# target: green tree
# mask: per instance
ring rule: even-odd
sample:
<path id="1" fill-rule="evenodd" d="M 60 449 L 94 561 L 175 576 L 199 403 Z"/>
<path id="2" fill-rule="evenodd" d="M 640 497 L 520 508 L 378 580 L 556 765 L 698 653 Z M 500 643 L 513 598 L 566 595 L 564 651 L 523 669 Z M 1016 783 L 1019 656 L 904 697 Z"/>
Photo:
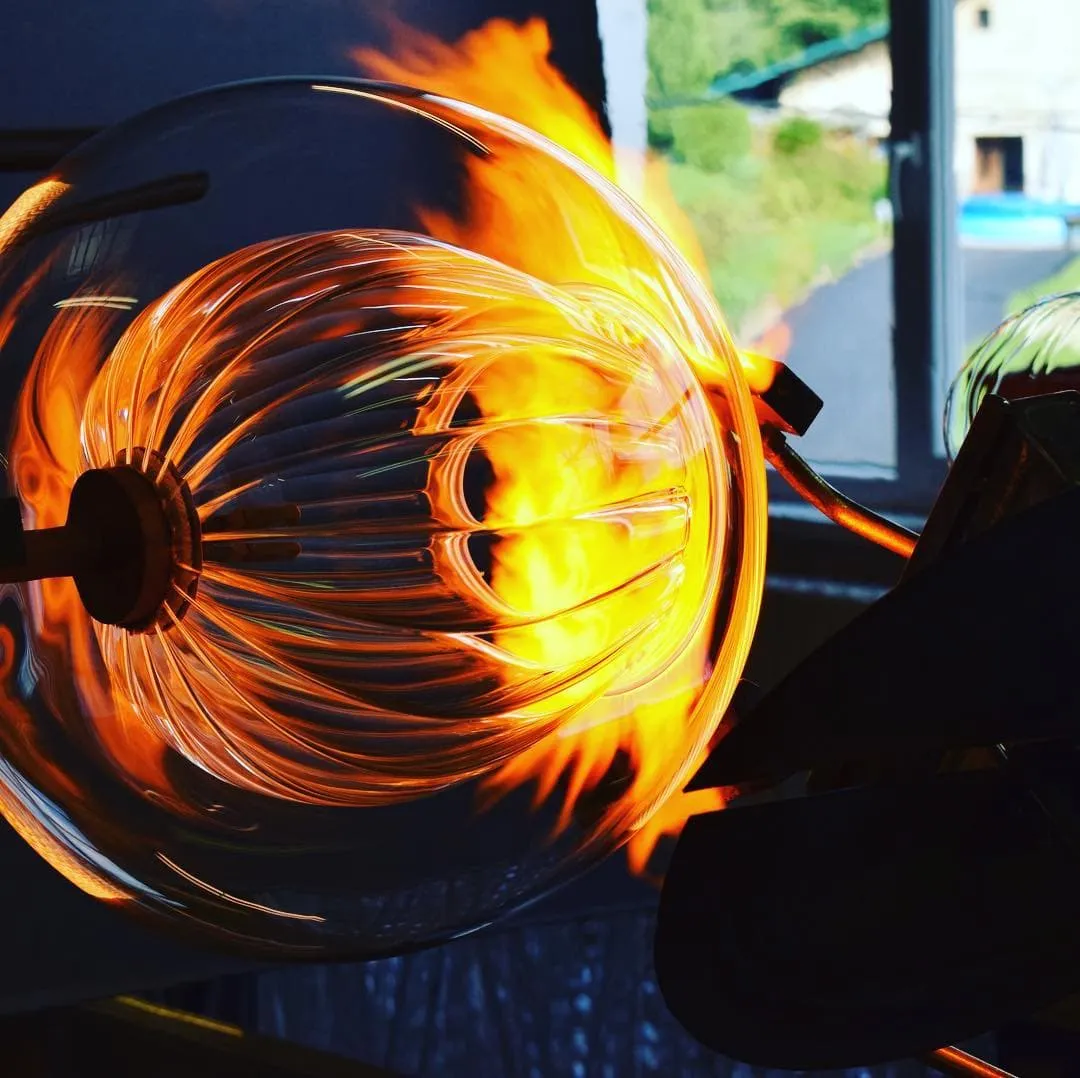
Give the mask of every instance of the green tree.
<path id="1" fill-rule="evenodd" d="M 749 70 L 792 56 L 809 46 L 882 21 L 888 18 L 888 0 L 648 0 L 649 38 L 650 97 L 661 100 L 702 94 L 717 76 Z"/>
<path id="2" fill-rule="evenodd" d="M 706 172 L 715 173 L 727 170 L 747 156 L 751 148 L 752 132 L 749 118 L 745 110 L 733 102 L 721 101 L 714 103 L 671 110 L 670 125 L 673 151 L 679 159 Z"/>
<path id="3" fill-rule="evenodd" d="M 649 0 L 648 54 L 651 97 L 663 99 L 701 93 L 707 88 L 716 72 L 716 42 L 711 40 L 712 20 L 702 0 Z"/>
<path id="4" fill-rule="evenodd" d="M 649 95 L 653 100 L 667 100 L 702 95 L 716 77 L 738 65 L 752 69 L 758 65 L 773 34 L 761 12 L 756 11 L 749 0 L 648 0 L 649 29 L 648 36 L 648 53 L 650 80 Z"/>

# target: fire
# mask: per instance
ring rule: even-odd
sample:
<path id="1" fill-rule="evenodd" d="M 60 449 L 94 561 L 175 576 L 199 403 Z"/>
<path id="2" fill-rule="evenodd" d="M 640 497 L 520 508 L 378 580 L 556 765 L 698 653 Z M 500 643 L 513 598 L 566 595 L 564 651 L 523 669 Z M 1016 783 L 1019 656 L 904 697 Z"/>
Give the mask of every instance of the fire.
<path id="1" fill-rule="evenodd" d="M 368 48 L 353 49 L 351 55 L 362 71 L 373 77 L 410 85 L 471 104 L 519 122 L 572 153 L 610 182 L 619 182 L 615 154 L 598 117 L 550 61 L 551 41 L 546 22 L 537 17 L 520 24 L 496 18 L 451 45 L 409 27 L 395 23 L 393 57 Z M 538 163 L 530 158 L 525 175 L 504 167 L 496 169 L 479 159 L 469 164 L 473 204 L 466 224 L 428 213 L 424 222 L 440 237 L 467 247 L 482 232 L 486 251 L 496 258 L 556 277 L 560 270 L 579 275 L 582 267 L 581 251 L 554 248 L 552 230 L 547 228 L 534 192 L 547 181 L 561 189 L 566 177 L 549 164 L 546 176 L 534 173 Z M 662 158 L 648 157 L 639 171 L 641 190 L 634 192 L 694 267 L 705 272 L 705 258 L 688 220 L 670 195 Z M 578 215 L 573 225 L 589 225 L 590 208 L 570 202 L 561 207 L 565 213 Z M 538 229 L 523 247 L 518 240 L 532 229 Z M 508 206 L 527 216 L 507 219 Z M 521 197 L 520 186 L 530 187 L 532 197 Z"/>
<path id="2" fill-rule="evenodd" d="M 209 541 L 191 610 L 139 635 L 89 622 L 71 580 L 44 581 L 27 589 L 35 645 L 63 656 L 78 700 L 49 699 L 56 714 L 78 715 L 128 782 L 183 812 L 200 812 L 172 788 L 163 760 L 170 749 L 224 783 L 299 804 L 384 806 L 478 779 L 483 804 L 528 786 L 562 833 L 576 825 L 597 850 L 610 835 L 627 836 L 631 868 L 645 873 L 655 844 L 692 814 L 723 807 L 719 792 L 680 793 L 707 750 L 740 676 L 754 630 L 764 571 L 764 465 L 747 384 L 765 384 L 770 362 L 737 354 L 711 297 L 690 266 L 702 264 L 691 233 L 650 162 L 637 197 L 667 230 L 667 240 L 632 206 L 611 210 L 615 157 L 598 120 L 551 64 L 545 24 L 494 21 L 453 47 L 401 29 L 397 59 L 357 52 L 368 72 L 464 100 L 397 98 L 398 105 L 469 120 L 471 106 L 511 114 L 485 120 L 490 152 L 466 157 L 466 210 L 457 217 L 415 207 L 431 237 L 367 230 L 274 240 L 235 252 L 197 272 L 145 309 L 114 346 L 106 287 L 59 309 L 24 382 L 11 443 L 13 483 L 35 528 L 60 524 L 79 472 L 125 460 L 160 480 L 169 472 L 189 492 Z M 298 504 L 300 526 L 244 523 L 247 495 L 261 486 Z M 239 564 L 228 545 L 280 547 L 296 541 L 297 563 Z M 479 519 L 463 490 L 470 461 L 481 455 L 492 473 Z M 83 887 L 87 871 L 39 840 L 37 849 Z M 373 490 L 323 487 L 328 474 L 381 478 Z M 259 458 L 266 444 L 300 454 L 294 469 Z M 362 415 L 377 426 L 384 407 L 389 426 L 376 436 L 342 422 Z M 476 533 L 490 540 L 489 564 L 481 567 L 468 541 Z M 422 462 L 426 475 L 419 487 L 389 482 Z M 375 544 L 396 543 L 378 569 L 367 568 Z M 317 85 L 314 89 L 374 96 L 380 91 Z M 300 450 L 291 441 L 299 423 L 311 441 Z M 323 453 L 315 483 L 302 465 Z M 458 421 L 466 400 L 477 416 Z"/>
<path id="3" fill-rule="evenodd" d="M 22 193 L 0 218 L 0 252 L 4 251 L 32 227 L 34 223 L 68 188 L 67 184 L 57 178 L 49 177 L 36 183 Z"/>
<path id="4" fill-rule="evenodd" d="M 550 60 L 552 44 L 547 23 L 537 16 L 520 24 L 495 18 L 451 44 L 400 23 L 393 23 L 393 56 L 368 48 L 354 48 L 349 54 L 365 75 L 427 90 L 474 105 L 522 124 L 573 154 L 611 183 L 623 184 L 702 278 L 708 279 L 707 261 L 688 217 L 677 204 L 668 182 L 666 160 L 649 152 L 620 176 L 616 153 L 598 117 Z M 465 247 L 472 247 L 547 280 L 589 280 L 628 287 L 640 303 L 653 299 L 642 278 L 635 281 L 635 266 L 622 265 L 623 250 L 613 248 L 597 217 L 595 206 L 582 201 L 580 191 L 566 191 L 566 176 L 556 162 L 531 155 L 514 166 L 501 157 L 497 164 L 479 157 L 468 162 L 470 208 L 464 221 L 428 211 L 419 216 L 433 235 Z M 756 355 L 739 354 L 746 377 L 757 392 L 768 387 L 771 368 Z M 718 376 L 707 350 L 699 355 L 699 374 L 707 382 Z M 563 232 L 548 226 L 553 213 L 568 220 Z M 581 237 L 589 246 L 560 243 L 567 237 Z"/>
<path id="5" fill-rule="evenodd" d="M 681 347 L 623 296 L 553 287 L 489 260 L 413 234 L 362 232 L 297 237 L 241 250 L 198 273 L 144 311 L 113 350 L 83 403 L 81 449 L 86 467 L 104 467 L 144 446 L 143 470 L 176 468 L 205 526 L 234 512 L 252 487 L 292 491 L 298 503 L 302 540 L 296 564 L 236 565 L 219 548 L 206 544 L 198 594 L 187 617 L 142 636 L 104 625 L 94 629 L 120 713 L 142 726 L 148 746 L 168 745 L 225 782 L 278 797 L 315 804 L 385 805 L 481 776 L 490 795 L 538 776 L 544 792 L 567 780 L 560 827 L 569 825 L 580 796 L 609 779 L 621 754 L 631 766 L 606 805 L 608 828 L 627 815 L 646 815 L 683 748 L 712 732 L 689 717 L 704 678 L 715 597 L 726 553 L 728 508 L 710 407 Z M 365 492 L 364 476 L 389 475 L 416 459 L 418 443 L 428 464 L 429 517 L 407 487 L 394 496 L 418 505 L 411 520 Z M 289 442 L 297 414 L 307 416 L 308 447 L 252 469 L 243 446 Z M 479 451 L 495 472 L 480 521 L 467 506 L 463 476 Z M 368 412 L 387 391 L 398 409 L 376 439 L 346 418 Z M 404 545 L 403 579 L 366 570 L 377 537 L 388 545 L 377 565 Z M 474 533 L 494 538 L 488 581 L 467 542 Z M 127 744 L 102 725 L 104 746 L 127 771 L 133 770 Z M 215 542 L 275 539 L 235 524 L 235 532 L 213 530 Z M 482 414 L 465 425 L 455 419 L 467 395 Z M 384 681 L 389 662 L 408 675 L 402 689 Z M 360 486 L 326 489 L 328 480 L 351 472 Z M 334 346 L 313 369 L 312 339 Z M 329 570 L 317 551 L 329 543 L 341 568 Z M 457 698 L 461 719 L 443 713 L 446 694 Z M 342 498 L 351 498 L 356 519 L 341 520 Z M 411 551 L 434 556 L 430 575 Z M 322 424 L 339 439 L 322 443 Z M 243 303 L 228 301 L 244 282 Z"/>
<path id="6" fill-rule="evenodd" d="M 496 18 L 451 44 L 400 23 L 392 24 L 393 40 L 392 57 L 365 47 L 351 50 L 351 57 L 367 75 L 444 95 L 507 117 L 529 127 L 568 150 L 610 180 L 616 179 L 613 151 L 597 117 L 549 60 L 552 44 L 546 22 L 538 17 L 519 24 Z"/>
<path id="7" fill-rule="evenodd" d="M 566 187 L 566 174 L 552 159 L 515 156 L 512 148 L 500 146 L 496 161 L 480 156 L 469 159 L 468 208 L 462 220 L 420 209 L 421 220 L 434 235 L 461 246 L 476 249 L 550 281 L 589 281 L 612 287 L 662 318 L 649 282 L 656 269 L 645 255 L 636 263 L 611 242 L 593 205 Z M 522 24 L 495 19 L 451 45 L 407 27 L 395 27 L 393 57 L 361 48 L 351 54 L 365 74 L 418 87 L 499 113 L 542 134 L 586 162 L 609 181 L 618 182 L 615 153 L 597 117 L 550 61 L 551 41 L 546 22 L 536 17 Z M 571 819 L 575 802 L 609 776 L 621 754 L 628 754 L 633 777 L 628 795 L 632 800 L 656 778 L 651 769 L 670 762 L 704 684 L 711 620 L 700 623 L 676 662 L 661 674 L 643 658 L 656 677 L 651 685 L 607 697 L 595 704 L 584 721 L 561 731 L 505 764 L 487 783 L 495 794 L 535 780 L 538 801 L 550 796 L 561 778 L 567 780 L 562 825 Z M 562 544 L 573 537 L 554 533 L 535 543 L 500 548 L 494 584 L 528 607 L 554 593 L 567 605 L 581 600 L 610 565 L 626 560 L 630 552 L 602 541 L 572 552 Z M 488 444 L 497 479 L 493 502 L 543 515 L 555 512 L 566 502 L 597 500 L 607 477 L 575 471 L 572 482 L 563 463 L 583 451 L 580 432 L 550 431 L 545 444 L 527 447 L 532 474 L 521 475 L 521 443 Z M 644 178 L 639 190 L 631 191 L 694 268 L 704 275 L 705 259 L 685 215 L 678 209 L 667 185 L 663 160 L 648 158 L 635 173 Z M 664 806 L 637 831 L 628 849 L 632 869 L 642 872 L 662 835 L 677 834 L 688 815 L 724 807 L 720 791 L 705 791 L 689 797 L 676 790 Z M 538 402 L 522 395 L 549 393 L 559 380 L 554 377 L 474 387 L 481 409 L 497 416 Z M 694 624 L 707 597 L 699 567 L 686 578 L 678 627 Z M 578 642 L 530 632 L 528 641 L 514 641 L 543 662 Z M 739 357 L 751 387 L 761 392 L 772 380 L 772 361 L 746 352 Z M 709 349 L 702 349 L 695 357 L 698 374 L 707 385 L 719 379 Z M 683 746 L 692 767 L 701 760 L 708 745 Z M 569 221 L 565 231 L 546 226 L 553 211 Z M 751 630 L 756 611 L 740 611 Z M 595 625 L 581 625 L 581 633 L 596 632 Z M 536 472 L 550 461 L 548 475 Z"/>
<path id="8" fill-rule="evenodd" d="M 790 351 L 793 341 L 793 334 L 790 325 L 787 321 L 780 321 L 759 337 L 754 343 L 754 351 L 759 354 L 771 357 L 774 361 L 783 362 Z"/>

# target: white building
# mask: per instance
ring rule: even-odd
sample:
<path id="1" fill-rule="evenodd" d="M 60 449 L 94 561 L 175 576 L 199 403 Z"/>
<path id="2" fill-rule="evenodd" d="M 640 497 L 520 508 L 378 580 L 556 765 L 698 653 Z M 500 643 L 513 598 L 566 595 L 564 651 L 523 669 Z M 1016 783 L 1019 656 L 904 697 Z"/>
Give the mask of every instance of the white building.
<path id="1" fill-rule="evenodd" d="M 955 15 L 956 174 L 959 197 L 1017 190 L 1039 200 L 1080 202 L 1080 0 L 957 0 Z M 747 76 L 717 80 L 713 93 L 766 102 L 788 114 L 801 114 L 878 139 L 888 136 L 892 78 L 885 27 L 810 49 L 803 56 Z"/>
<path id="2" fill-rule="evenodd" d="M 1080 202 L 1080 66 L 1077 56 L 1080 39 L 1080 0 L 958 0 L 956 11 L 956 162 L 958 191 L 963 195 L 1016 189 L 1041 200 Z"/>
<path id="3" fill-rule="evenodd" d="M 885 27 L 880 30 L 862 35 L 852 35 L 848 51 L 836 57 L 811 64 L 787 79 L 778 94 L 778 105 L 782 111 L 817 118 L 827 125 L 849 128 L 872 138 L 883 139 L 888 138 L 892 85 L 890 56 Z"/>

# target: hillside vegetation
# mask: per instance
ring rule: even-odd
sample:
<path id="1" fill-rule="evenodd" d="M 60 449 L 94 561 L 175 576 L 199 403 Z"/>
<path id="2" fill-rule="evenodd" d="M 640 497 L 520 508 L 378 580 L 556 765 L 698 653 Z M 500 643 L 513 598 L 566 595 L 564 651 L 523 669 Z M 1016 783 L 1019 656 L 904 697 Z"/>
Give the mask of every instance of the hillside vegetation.
<path id="1" fill-rule="evenodd" d="M 649 0 L 650 140 L 672 162 L 672 184 L 676 196 L 693 221 L 709 262 L 713 287 L 732 326 L 751 333 L 768 320 L 768 312 L 792 305 L 818 281 L 847 271 L 862 253 L 885 238 L 873 208 L 886 189 L 886 166 L 880 151 L 846 132 L 827 128 L 810 119 L 793 116 L 755 125 L 747 108 L 729 100 L 702 102 L 716 77 L 751 70 L 798 54 L 810 46 L 885 20 L 888 0 Z"/>
<path id="2" fill-rule="evenodd" d="M 888 19 L 888 0 L 649 0 L 651 97 L 658 98 L 703 92 L 715 77 L 764 66 L 799 53 L 810 46 Z"/>

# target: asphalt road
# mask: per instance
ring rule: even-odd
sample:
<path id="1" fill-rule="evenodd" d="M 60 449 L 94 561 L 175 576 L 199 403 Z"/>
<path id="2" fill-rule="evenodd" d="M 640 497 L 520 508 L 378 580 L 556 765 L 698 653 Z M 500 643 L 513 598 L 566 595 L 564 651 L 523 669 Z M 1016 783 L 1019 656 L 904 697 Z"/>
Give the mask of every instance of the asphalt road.
<path id="1" fill-rule="evenodd" d="M 793 338 L 786 362 L 826 401 L 821 415 L 801 443 L 800 449 L 817 463 L 835 463 L 853 471 L 887 468 L 894 464 L 895 426 L 891 338 L 893 317 L 891 258 L 882 256 L 869 260 L 834 283 L 822 287 L 786 316 Z M 1006 250 L 973 248 L 963 251 L 964 295 L 964 341 L 973 343 L 992 330 L 1002 319 L 1008 298 L 1019 289 L 1053 274 L 1074 256 L 1063 250 Z"/>

